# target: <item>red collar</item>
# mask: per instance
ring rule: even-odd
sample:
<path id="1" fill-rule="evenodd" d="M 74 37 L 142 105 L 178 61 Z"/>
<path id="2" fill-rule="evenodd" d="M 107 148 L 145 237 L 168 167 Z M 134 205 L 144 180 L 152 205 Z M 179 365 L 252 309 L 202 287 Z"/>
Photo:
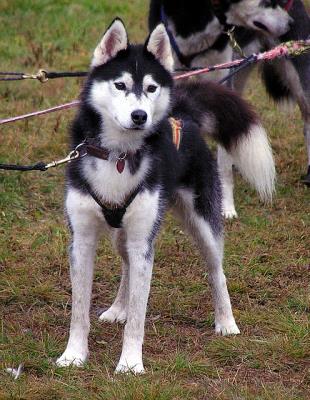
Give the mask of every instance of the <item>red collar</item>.
<path id="1" fill-rule="evenodd" d="M 283 7 L 283 9 L 287 12 L 289 12 L 292 7 L 294 0 L 288 0 L 287 2 Z"/>

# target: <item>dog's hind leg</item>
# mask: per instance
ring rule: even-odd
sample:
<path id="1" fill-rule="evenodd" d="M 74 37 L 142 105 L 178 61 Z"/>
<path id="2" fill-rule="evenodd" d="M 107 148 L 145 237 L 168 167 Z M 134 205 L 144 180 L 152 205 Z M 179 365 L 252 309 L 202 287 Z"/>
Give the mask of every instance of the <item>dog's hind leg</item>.
<path id="1" fill-rule="evenodd" d="M 220 221 L 220 211 L 218 211 L 219 216 L 211 216 L 212 221 L 208 222 L 209 216 L 197 212 L 195 204 L 195 197 L 191 191 L 186 189 L 178 190 L 178 195 L 176 205 L 176 210 L 183 221 L 186 228 L 194 239 L 197 244 L 208 267 L 208 277 L 211 288 L 215 310 L 215 330 L 217 334 L 227 335 L 240 333 L 235 321 L 232 311 L 230 299 L 222 266 L 223 254 L 223 238 L 222 229 Z M 202 203 L 205 200 L 201 198 Z"/>
<path id="2" fill-rule="evenodd" d="M 306 144 L 308 160 L 308 168 L 307 173 L 302 179 L 305 184 L 309 186 L 310 186 L 310 117 L 309 115 L 309 120 L 305 122 L 304 129 L 305 140 Z"/>
<path id="3" fill-rule="evenodd" d="M 230 219 L 237 217 L 237 213 L 235 209 L 234 200 L 233 164 L 232 158 L 226 151 L 222 146 L 218 145 L 217 157 L 218 167 L 221 179 L 222 187 L 222 196 L 223 194 L 222 202 L 222 213 L 225 218 Z"/>
<path id="4" fill-rule="evenodd" d="M 114 232 L 114 242 L 115 246 L 119 253 L 122 258 L 122 273 L 121 280 L 117 295 L 111 307 L 102 313 L 99 318 L 102 321 L 112 322 L 110 323 L 117 322 L 124 323 L 127 318 L 128 294 L 129 277 L 128 256 L 126 248 L 126 238 L 124 230 L 119 230 L 119 229 Z"/>
<path id="5" fill-rule="evenodd" d="M 129 207 L 124 217 L 123 224 L 126 235 L 126 245 L 128 254 L 129 266 L 129 283 L 127 320 L 124 331 L 123 346 L 121 356 L 118 364 L 116 368 L 116 372 L 124 372 L 143 373 L 142 349 L 144 334 L 144 327 L 147 303 L 150 287 L 154 254 L 153 247 L 154 238 L 158 228 L 161 211 L 159 205 L 159 200 L 160 196 L 158 191 L 150 192 L 146 190 L 136 196 L 133 202 Z"/>
<path id="6" fill-rule="evenodd" d="M 72 310 L 69 340 L 66 349 L 60 358 L 56 362 L 58 366 L 67 366 L 71 365 L 80 366 L 87 360 L 88 354 L 88 337 L 90 326 L 89 313 L 92 287 L 93 273 L 93 267 L 98 235 L 100 228 L 100 218 L 102 218 L 98 211 L 98 207 L 90 197 L 80 193 L 76 190 L 70 189 L 67 196 L 66 207 L 73 238 L 70 250 L 70 272 L 72 288 Z"/>
<path id="7" fill-rule="evenodd" d="M 285 76 L 287 84 L 289 85 L 290 90 L 300 109 L 304 124 L 304 135 L 307 154 L 308 168 L 306 175 L 302 179 L 303 183 L 310 186 L 310 78 L 309 80 L 310 72 L 310 58 L 308 54 L 301 57 L 300 64 L 296 63 L 295 68 L 290 61 L 284 60 L 275 64 L 279 71 L 281 73 Z M 305 60 L 302 63 L 301 60 Z"/>

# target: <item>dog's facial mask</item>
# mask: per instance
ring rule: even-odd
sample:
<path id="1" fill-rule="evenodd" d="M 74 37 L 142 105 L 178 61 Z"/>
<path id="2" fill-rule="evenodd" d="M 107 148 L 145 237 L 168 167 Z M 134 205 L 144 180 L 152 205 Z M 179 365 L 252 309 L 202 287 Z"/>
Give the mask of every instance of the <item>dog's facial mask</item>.
<path id="1" fill-rule="evenodd" d="M 111 25 L 96 48 L 91 65 L 92 69 L 91 73 L 93 77 L 90 91 L 89 102 L 103 117 L 105 124 L 110 126 L 118 132 L 115 137 L 125 133 L 130 133 L 132 138 L 144 136 L 151 132 L 153 127 L 169 112 L 170 92 L 172 84 L 170 73 L 173 68 L 173 58 L 169 38 L 163 25 L 158 25 L 150 35 L 144 46 L 129 46 L 127 35 L 124 25 L 120 20 L 116 20 Z"/>
<path id="2" fill-rule="evenodd" d="M 274 37 L 278 37 L 286 33 L 290 28 L 290 24 L 293 20 L 283 8 L 276 1 L 262 0 L 242 0 L 231 5 L 227 14 L 227 21 L 229 24 L 241 26 L 260 31 L 265 34 L 270 35 Z"/>

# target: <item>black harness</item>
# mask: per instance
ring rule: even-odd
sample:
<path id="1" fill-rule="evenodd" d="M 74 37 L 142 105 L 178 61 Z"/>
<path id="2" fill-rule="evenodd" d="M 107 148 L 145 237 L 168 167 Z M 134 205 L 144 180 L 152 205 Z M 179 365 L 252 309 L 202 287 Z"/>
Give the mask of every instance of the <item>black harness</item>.
<path id="1" fill-rule="evenodd" d="M 83 186 L 100 207 L 107 223 L 114 228 L 121 228 L 122 224 L 122 219 L 127 209 L 132 202 L 140 191 L 142 187 L 141 184 L 129 195 L 124 203 L 121 207 L 110 205 L 112 206 L 103 203 L 96 194 L 91 188 L 88 182 L 85 179 L 83 182 Z M 104 160 L 109 160 L 110 151 L 108 149 L 98 146 L 96 139 L 88 138 L 79 146 L 79 151 L 82 157 L 88 155 Z M 124 162 L 133 158 L 142 156 L 140 150 L 134 154 L 128 153 L 122 153 L 119 157 L 116 162 L 116 168 L 120 174 L 124 169 L 119 170 L 117 164 L 119 161 Z"/>
<path id="2" fill-rule="evenodd" d="M 98 196 L 96 195 L 87 182 L 84 182 L 84 186 L 88 192 L 100 207 L 106 221 L 111 227 L 116 228 L 122 228 L 122 220 L 125 213 L 127 209 L 132 202 L 140 191 L 142 186 L 138 186 L 130 195 L 122 207 L 116 207 L 110 208 L 99 200 Z"/>

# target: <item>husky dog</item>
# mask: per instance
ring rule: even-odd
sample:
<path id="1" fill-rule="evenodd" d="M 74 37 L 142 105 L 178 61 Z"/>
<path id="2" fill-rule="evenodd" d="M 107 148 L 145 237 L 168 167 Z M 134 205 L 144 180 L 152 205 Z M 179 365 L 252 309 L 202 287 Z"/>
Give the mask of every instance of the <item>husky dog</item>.
<path id="1" fill-rule="evenodd" d="M 95 253 L 100 232 L 105 232 L 110 236 L 123 260 L 121 283 L 115 300 L 109 309 L 101 314 L 100 321 L 125 322 L 122 353 L 115 371 L 143 373 L 142 350 L 145 318 L 153 265 L 155 239 L 168 206 L 172 207 L 196 242 L 207 265 L 215 310 L 215 332 L 223 335 L 238 334 L 239 330 L 234 319 L 222 265 L 223 251 L 223 229 L 221 211 L 221 189 L 216 164 L 201 135 L 201 131 L 206 131 L 222 144 L 245 176 L 267 200 L 272 195 L 275 171 L 272 155 L 266 135 L 257 117 L 245 102 L 227 89 L 211 83 L 183 83 L 173 88 L 173 58 L 168 35 L 163 24 L 159 24 L 152 32 L 144 45 L 130 45 L 122 22 L 117 18 L 107 30 L 94 52 L 89 75 L 81 95 L 81 106 L 72 126 L 72 149 L 78 148 L 80 158 L 70 163 L 67 173 L 66 211 L 72 235 L 70 254 L 70 267 L 72 286 L 72 314 L 69 340 L 65 351 L 57 361 L 58 366 L 82 365 L 88 357 L 89 314 Z"/>
<path id="2" fill-rule="evenodd" d="M 256 45 L 260 34 L 267 35 L 272 38 L 280 36 L 287 32 L 293 20 L 277 1 L 245 0 L 230 1 L 206 0 L 195 0 L 190 3 L 186 0 L 150 0 L 149 25 L 150 31 L 161 21 L 165 23 L 172 45 L 176 68 L 188 67 L 190 68 L 216 64 L 231 61 L 233 57 L 233 52 L 226 32 L 233 26 L 237 27 L 237 31 Z M 223 215 L 227 218 L 232 218 L 237 216 L 234 204 L 233 191 L 232 159 L 222 146 L 218 146 L 218 161 L 223 189 Z M 221 80 L 227 73 L 224 69 L 199 76 L 203 79 Z"/>

